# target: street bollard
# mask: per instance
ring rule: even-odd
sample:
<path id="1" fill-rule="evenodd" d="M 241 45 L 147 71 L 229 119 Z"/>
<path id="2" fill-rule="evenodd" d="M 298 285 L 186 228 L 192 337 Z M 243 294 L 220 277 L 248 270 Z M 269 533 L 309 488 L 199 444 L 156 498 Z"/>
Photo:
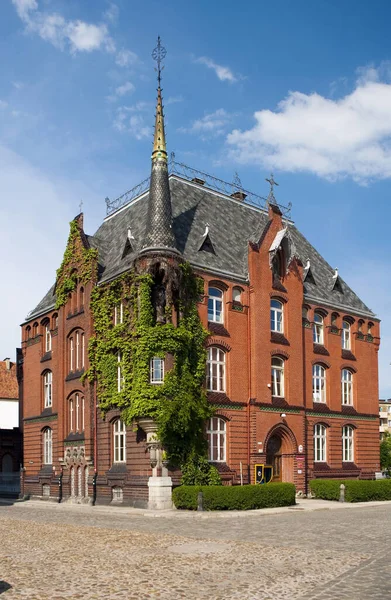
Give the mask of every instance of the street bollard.
<path id="1" fill-rule="evenodd" d="M 339 502 L 345 502 L 345 486 L 346 485 L 342 484 L 340 486 L 340 493 Z"/>
<path id="2" fill-rule="evenodd" d="M 198 504 L 197 507 L 197 511 L 203 511 L 203 493 L 199 491 L 197 500 Z"/>

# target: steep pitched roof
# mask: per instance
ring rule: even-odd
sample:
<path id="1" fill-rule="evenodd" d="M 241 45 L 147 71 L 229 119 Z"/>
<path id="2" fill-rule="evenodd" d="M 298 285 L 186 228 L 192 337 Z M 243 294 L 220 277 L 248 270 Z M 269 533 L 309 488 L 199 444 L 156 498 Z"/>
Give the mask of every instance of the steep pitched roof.
<path id="1" fill-rule="evenodd" d="M 258 243 L 270 219 L 265 211 L 174 175 L 169 176 L 173 216 L 173 227 L 177 248 L 192 265 L 216 273 L 221 273 L 243 282 L 248 281 L 248 242 Z M 149 193 L 146 192 L 105 219 L 94 236 L 88 236 L 89 244 L 99 249 L 100 282 L 109 281 L 130 268 L 136 255 L 142 248 L 146 226 L 146 219 Z M 303 282 L 305 295 L 318 302 L 346 307 L 346 311 L 360 312 L 372 317 L 373 313 L 358 297 L 340 277 L 342 292 L 332 289 L 334 270 L 313 247 L 297 229 L 292 222 L 286 221 L 286 225 L 298 255 L 304 265 L 309 257 L 316 285 L 308 281 Z M 45 297 L 29 316 L 29 320 L 35 314 L 53 306 L 55 298 L 52 287 Z M 215 253 L 200 250 L 205 230 L 205 223 L 209 224 Z M 123 255 L 129 226 L 132 232 L 132 251 Z"/>

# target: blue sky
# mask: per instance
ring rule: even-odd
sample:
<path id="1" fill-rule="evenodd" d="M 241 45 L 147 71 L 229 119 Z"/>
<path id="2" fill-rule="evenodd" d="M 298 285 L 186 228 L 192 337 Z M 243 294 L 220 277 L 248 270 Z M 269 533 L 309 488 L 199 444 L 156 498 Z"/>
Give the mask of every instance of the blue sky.
<path id="1" fill-rule="evenodd" d="M 237 170 L 244 187 L 264 196 L 268 193 L 265 179 L 272 169 L 278 183 L 277 198 L 282 204 L 293 203 L 292 216 L 300 229 L 348 283 L 382 319 L 382 345 L 380 353 L 380 396 L 391 398 L 391 314 L 390 258 L 391 98 L 390 3 L 385 0 L 316 0 L 253 0 L 240 4 L 232 0 L 209 2 L 106 0 L 2 0 L 0 7 L 0 244 L 3 290 L 10 281 L 11 295 L 3 293 L 0 299 L 3 314 L 8 314 L 0 339 L 0 355 L 13 357 L 19 341 L 19 324 L 51 285 L 65 246 L 69 222 L 77 213 L 82 199 L 87 233 L 94 233 L 105 214 L 104 197 L 115 198 L 149 175 L 156 82 L 151 55 L 158 33 L 167 49 L 163 82 L 168 146 L 178 160 L 231 182 Z"/>

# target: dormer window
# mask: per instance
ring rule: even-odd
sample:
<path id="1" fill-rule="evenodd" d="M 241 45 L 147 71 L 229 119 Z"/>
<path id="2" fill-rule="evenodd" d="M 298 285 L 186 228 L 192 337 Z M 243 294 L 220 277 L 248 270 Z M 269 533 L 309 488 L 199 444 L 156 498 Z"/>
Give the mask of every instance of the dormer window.
<path id="1" fill-rule="evenodd" d="M 223 323 L 223 292 L 219 289 L 214 287 L 210 287 L 208 292 L 209 296 L 208 301 L 208 321 L 210 322 Z"/>

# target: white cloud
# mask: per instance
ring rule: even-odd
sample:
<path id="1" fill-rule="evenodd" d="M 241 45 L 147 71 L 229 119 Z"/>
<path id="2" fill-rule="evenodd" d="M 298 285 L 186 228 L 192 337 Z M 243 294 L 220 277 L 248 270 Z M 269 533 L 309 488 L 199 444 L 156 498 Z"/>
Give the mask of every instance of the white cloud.
<path id="1" fill-rule="evenodd" d="M 126 94 L 131 93 L 135 90 L 135 86 L 130 82 L 129 81 L 116 88 L 115 92 L 117 96 L 123 96 Z"/>
<path id="2" fill-rule="evenodd" d="M 118 66 L 123 67 L 133 66 L 133 65 L 138 63 L 139 61 L 138 55 L 129 50 L 123 49 L 117 53 L 115 62 Z"/>
<path id="3" fill-rule="evenodd" d="M 361 71 L 353 91 L 338 100 L 327 98 L 315 93 L 307 94 L 296 91 L 290 92 L 286 98 L 279 103 L 276 110 L 260 110 L 254 114 L 256 122 L 252 128 L 246 131 L 234 130 L 228 136 L 227 140 L 232 149 L 232 156 L 241 163 L 256 163 L 265 168 L 276 168 L 282 171 L 306 171 L 328 179 L 350 177 L 361 184 L 373 179 L 391 178 L 391 84 L 385 80 L 380 81 L 380 71 L 372 68 Z"/>
<path id="4" fill-rule="evenodd" d="M 211 59 L 207 57 L 201 57 L 195 60 L 196 63 L 202 64 L 211 69 L 214 70 L 219 80 L 223 81 L 227 81 L 233 83 L 237 81 L 238 77 L 233 74 L 232 70 L 228 67 L 220 65 L 216 63 Z"/>
<path id="5" fill-rule="evenodd" d="M 0 110 L 4 109 L 8 107 L 8 103 L 6 101 L 0 100 Z"/>
<path id="6" fill-rule="evenodd" d="M 212 137 L 224 134 L 228 125 L 232 119 L 232 115 L 225 110 L 221 108 L 212 113 L 208 113 L 201 118 L 194 121 L 189 128 L 179 128 L 178 131 L 182 133 L 198 134 L 203 140 Z"/>
<path id="7" fill-rule="evenodd" d="M 117 110 L 113 125 L 116 130 L 122 133 L 127 133 L 139 140 L 149 137 L 152 139 L 152 127 L 147 125 L 146 125 L 143 113 L 148 103 L 142 103 L 142 102 L 132 106 L 120 106 Z"/>
<path id="8" fill-rule="evenodd" d="M 168 97 L 168 98 L 164 103 L 166 106 L 172 104 L 183 102 L 184 99 L 182 95 L 178 95 L 180 96 L 176 96 Z"/>
<path id="9" fill-rule="evenodd" d="M 119 13 L 119 9 L 117 5 L 111 2 L 109 7 L 108 8 L 104 13 L 104 19 L 112 23 L 116 23 L 118 19 Z"/>
<path id="10" fill-rule="evenodd" d="M 79 52 L 90 52 L 94 50 L 103 49 L 111 53 L 115 51 L 115 43 L 109 35 L 107 27 L 105 24 L 94 25 L 80 20 L 68 21 L 61 15 L 57 13 L 49 14 L 38 10 L 38 4 L 36 0 L 12 0 L 19 16 L 25 24 L 28 31 L 37 33 L 42 39 L 51 43 L 56 47 L 62 49 L 68 46 L 72 53 Z"/>
<path id="11" fill-rule="evenodd" d="M 23 89 L 25 84 L 23 82 L 17 81 L 13 81 L 12 84 L 13 85 L 15 89 L 19 90 Z"/>

